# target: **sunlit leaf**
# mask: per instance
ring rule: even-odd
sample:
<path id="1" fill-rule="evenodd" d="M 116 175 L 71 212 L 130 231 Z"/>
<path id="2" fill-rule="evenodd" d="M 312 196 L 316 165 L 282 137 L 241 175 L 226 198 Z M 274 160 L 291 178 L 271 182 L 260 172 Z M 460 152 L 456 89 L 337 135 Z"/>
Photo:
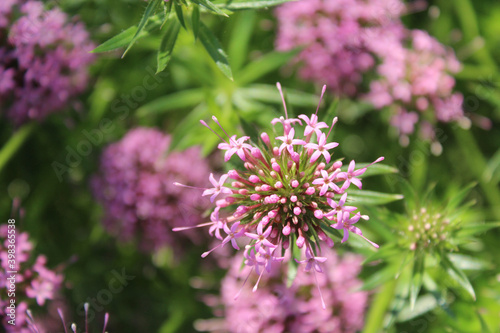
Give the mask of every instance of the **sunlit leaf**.
<path id="1" fill-rule="evenodd" d="M 193 35 L 195 39 L 196 40 L 197 40 L 199 32 L 200 20 L 200 10 L 198 5 L 194 4 L 191 18 L 191 23 L 193 31 Z"/>
<path id="2" fill-rule="evenodd" d="M 184 18 L 182 8 L 182 6 L 176 2 L 174 2 L 174 9 L 176 13 L 178 19 L 180 23 L 185 30 L 187 30 L 187 29 Z"/>
<path id="3" fill-rule="evenodd" d="M 139 23 L 137 30 L 125 51 L 122 56 L 122 58 L 125 56 L 128 51 L 133 45 L 138 38 L 139 38 L 140 34 L 143 30 L 151 16 L 152 16 L 161 2 L 163 0 L 151 0 L 146 8 L 145 12 L 142 17 L 140 22 Z"/>
<path id="4" fill-rule="evenodd" d="M 157 53 L 157 69 L 156 73 L 163 71 L 166 67 L 171 58 L 172 53 L 180 30 L 180 25 L 178 21 L 174 19 L 170 19 L 166 25 L 164 34 L 161 41 L 160 46 Z"/>
<path id="5" fill-rule="evenodd" d="M 391 194 L 379 192 L 363 190 L 351 189 L 353 190 L 348 190 L 349 196 L 347 201 L 358 204 L 371 205 L 380 205 L 403 199 L 403 196 L 399 194 Z"/>
<path id="6" fill-rule="evenodd" d="M 396 318 L 396 322 L 403 322 L 411 320 L 428 312 L 436 308 L 437 304 L 436 300 L 433 295 L 428 294 L 422 296 L 417 299 L 413 307 L 411 306 L 404 306 L 398 314 Z"/>
<path id="7" fill-rule="evenodd" d="M 202 102 L 205 96 L 202 89 L 193 89 L 191 90 L 187 90 L 181 91 L 156 99 L 151 102 L 140 107 L 136 112 L 136 116 L 141 117 L 157 114 L 165 113 L 174 111 L 180 109 L 191 107 Z"/>
<path id="8" fill-rule="evenodd" d="M 211 11 L 219 15 L 227 17 L 229 16 L 221 10 L 210 1 L 208 0 L 190 0 L 194 3 L 201 5 Z"/>
<path id="9" fill-rule="evenodd" d="M 456 265 L 452 263 L 446 254 L 442 253 L 441 256 L 441 262 L 440 260 L 441 265 L 445 270 L 450 278 L 457 282 L 464 290 L 468 292 L 471 297 L 475 300 L 476 298 L 474 290 L 467 277 Z"/>
<path id="10" fill-rule="evenodd" d="M 279 68 L 290 61 L 299 51 L 298 49 L 285 52 L 271 52 L 266 54 L 259 58 L 252 61 L 245 67 L 241 71 L 236 78 L 237 82 L 243 85 L 253 82 L 272 71 Z"/>
<path id="11" fill-rule="evenodd" d="M 217 66 L 225 76 L 232 80 L 233 80 L 231 69 L 229 65 L 228 59 L 221 45 L 217 39 L 213 34 L 208 27 L 201 22 L 200 27 L 199 37 L 203 45 Z"/>
<path id="12" fill-rule="evenodd" d="M 293 1 L 295 0 L 253 0 L 251 1 L 232 1 L 227 5 L 223 7 L 230 10 L 233 10 L 256 9 L 262 8 L 265 8 L 282 4 L 288 2 Z"/>
<path id="13" fill-rule="evenodd" d="M 423 277 L 425 265 L 425 254 L 421 252 L 415 255 L 413 266 L 411 282 L 410 289 L 410 310 L 414 308 L 416 300 L 420 291 L 422 284 Z"/>

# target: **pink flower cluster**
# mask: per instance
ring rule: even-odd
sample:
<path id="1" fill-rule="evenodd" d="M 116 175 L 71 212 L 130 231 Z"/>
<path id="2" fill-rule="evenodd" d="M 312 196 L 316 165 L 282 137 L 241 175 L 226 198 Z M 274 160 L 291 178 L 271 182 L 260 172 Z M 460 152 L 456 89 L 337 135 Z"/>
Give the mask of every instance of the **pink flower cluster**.
<path id="1" fill-rule="evenodd" d="M 222 332 L 254 333 L 258 332 L 273 333 L 287 332 L 292 333 L 328 333 L 332 332 L 347 333 L 355 333 L 363 328 L 365 311 L 368 296 L 366 291 L 352 291 L 361 285 L 361 281 L 357 278 L 361 265 L 361 258 L 354 255 L 347 255 L 341 259 L 333 250 L 325 249 L 324 253 L 329 259 L 329 264 L 324 267 L 324 274 L 316 276 L 307 273 L 303 270 L 299 270 L 293 284 L 288 288 L 282 278 L 287 275 L 284 265 L 273 265 L 271 272 L 264 280 L 260 289 L 254 292 L 249 288 L 244 288 L 241 292 L 239 297 L 236 301 L 233 296 L 241 289 L 242 273 L 240 267 L 241 257 L 235 257 L 233 267 L 221 283 L 221 299 L 206 299 L 208 303 L 216 308 L 219 304 L 223 305 L 224 310 L 215 314 L 224 318 Z M 317 310 L 322 306 L 315 279 L 324 292 L 326 311 Z"/>
<path id="2" fill-rule="evenodd" d="M 379 0 L 375 1 L 351 0 L 304 0 L 285 4 L 275 11 L 280 25 L 276 42 L 278 50 L 287 50 L 301 46 L 305 47 L 296 60 L 303 63 L 299 73 L 304 79 L 319 82 L 327 82 L 331 88 L 338 93 L 350 96 L 362 96 L 377 108 L 389 107 L 392 113 L 390 124 L 398 130 L 401 145 L 408 145 L 410 134 L 414 133 L 416 124 L 420 124 L 420 135 L 427 140 L 436 141 L 434 127 L 436 122 L 447 122 L 460 120 L 464 118 L 462 107 L 463 95 L 452 92 L 456 80 L 449 74 L 457 73 L 460 69 L 460 65 L 454 53 L 424 31 L 406 29 L 400 19 L 400 15 L 405 12 L 405 5 L 399 0 Z M 369 90 L 365 92 L 362 84 L 369 86 Z"/>
<path id="3" fill-rule="evenodd" d="M 284 260 L 283 253 L 295 247 L 305 250 L 306 258 L 302 261 L 309 269 L 311 264 L 327 260 L 320 256 L 320 241 L 324 242 L 330 248 L 335 243 L 326 233 L 340 234 L 337 230 L 343 230 L 342 242 L 346 242 L 351 232 L 364 238 L 361 230 L 354 225 L 361 219 L 365 220 L 369 218 L 357 211 L 357 207 L 349 206 L 348 189 L 353 185 L 361 190 L 362 184 L 360 178 L 367 169 L 366 165 L 356 170 L 355 162 L 351 161 L 347 167 L 342 168 L 342 160 L 332 160 L 333 149 L 339 145 L 334 142 L 327 143 L 333 126 L 337 122 L 337 117 L 333 121 L 329 131 L 326 135 L 321 129 L 330 127 L 325 123 L 318 121 L 317 113 L 310 116 L 300 115 L 297 119 L 277 118 L 273 120 L 273 124 L 283 130 L 283 135 L 277 136 L 273 141 L 267 133 L 261 133 L 261 144 L 250 144 L 247 135 L 238 139 L 234 136 L 223 139 L 218 148 L 226 151 L 225 158 L 226 162 L 236 155 L 244 164 L 244 170 L 231 170 L 217 180 L 211 174 L 210 178 L 213 188 L 204 189 L 203 195 L 208 196 L 217 205 L 211 215 L 211 221 L 199 226 L 210 226 L 209 233 L 221 242 L 216 247 L 202 254 L 203 258 L 214 250 L 230 243 L 235 249 L 240 250 L 238 240 L 245 239 L 247 243 L 244 253 L 246 265 L 259 274 L 255 289 L 264 272 L 269 272 L 273 262 L 280 262 Z M 181 227 L 173 230 L 178 231 L 188 229 Z M 373 164 L 384 159 L 379 157 Z M 218 119 L 212 118 L 220 126 Z M 231 179 L 230 183 L 226 184 L 227 179 Z M 377 247 L 373 242 L 367 241 Z"/>
<path id="4" fill-rule="evenodd" d="M 201 222 L 201 213 L 209 207 L 209 201 L 194 197 L 191 192 L 173 185 L 174 180 L 180 180 L 192 186 L 199 186 L 204 183 L 210 172 L 208 164 L 201 156 L 199 148 L 191 148 L 182 152 L 168 152 L 171 137 L 155 129 L 137 128 L 128 132 L 123 139 L 107 147 L 101 157 L 100 173 L 93 180 L 94 193 L 106 209 L 104 223 L 107 230 L 124 241 L 129 241 L 135 238 L 139 239 L 140 247 L 145 251 L 154 251 L 166 245 L 179 250 L 185 239 L 171 233 L 172 226 L 191 225 Z M 196 241 L 197 234 L 193 233 L 190 238 Z"/>
<path id="5" fill-rule="evenodd" d="M 33 305 L 35 300 L 38 305 L 44 305 L 46 300 L 54 299 L 61 286 L 63 280 L 63 276 L 52 271 L 46 267 L 46 257 L 40 254 L 35 260 L 32 254 L 33 245 L 28 239 L 29 235 L 25 232 L 21 233 L 9 224 L 0 226 L 0 262 L 1 266 L 0 275 L 0 316 L 3 326 L 7 332 L 31 332 L 28 328 L 26 313 L 28 306 Z M 10 305 L 10 299 L 15 299 L 15 327 L 7 322 L 12 318 L 8 316 L 11 312 Z M 15 276 L 15 297 L 9 297 L 9 290 L 13 286 L 8 278 Z M 11 270 L 17 272 L 17 274 L 10 274 Z M 12 246 L 14 240 L 15 247 Z"/>
<path id="6" fill-rule="evenodd" d="M 419 30 L 408 31 L 404 40 L 411 47 L 407 47 L 399 41 L 395 41 L 384 51 L 379 53 L 380 64 L 377 68 L 378 78 L 370 83 L 370 90 L 366 97 L 375 107 L 380 108 L 390 106 L 394 111 L 390 124 L 397 128 L 400 135 L 402 145 L 408 145 L 408 136 L 414 132 L 415 125 L 420 121 L 421 129 L 420 133 L 424 139 L 431 140 L 435 139 L 433 131 L 426 131 L 431 125 L 427 120 L 421 119 L 426 115 L 433 114 L 436 120 L 442 122 L 456 121 L 465 117 L 462 108 L 463 96 L 459 93 L 452 93 L 456 81 L 449 73 L 456 73 L 460 70 L 461 66 L 454 54 L 426 32 Z"/>
<path id="7" fill-rule="evenodd" d="M 30 120 L 42 120 L 50 113 L 63 109 L 79 93 L 85 89 L 88 79 L 87 67 L 94 58 L 89 52 L 94 48 L 84 27 L 81 23 L 69 23 L 67 15 L 58 9 L 45 10 L 42 2 L 38 1 L 2 0 L 0 7 L 0 107 L 17 126 Z M 18 19 L 18 10 L 22 15 Z"/>
<path id="8" fill-rule="evenodd" d="M 376 63 L 376 58 L 369 47 L 372 42 L 383 44 L 385 38 L 392 38 L 392 34 L 399 37 L 401 29 L 398 19 L 405 6 L 398 0 L 302 0 L 284 4 L 277 8 L 275 12 L 278 19 L 278 32 L 276 42 L 277 50 L 289 50 L 298 47 L 305 47 L 300 53 L 296 60 L 301 63 L 300 76 L 305 79 L 315 82 L 324 82 L 333 91 L 353 97 L 358 91 L 363 78 L 363 74 L 374 67 Z"/>

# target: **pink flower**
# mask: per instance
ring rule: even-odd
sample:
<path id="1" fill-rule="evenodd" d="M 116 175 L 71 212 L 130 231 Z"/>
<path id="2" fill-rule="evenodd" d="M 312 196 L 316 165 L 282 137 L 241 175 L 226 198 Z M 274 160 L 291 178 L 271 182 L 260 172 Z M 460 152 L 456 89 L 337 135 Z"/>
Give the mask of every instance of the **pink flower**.
<path id="1" fill-rule="evenodd" d="M 280 136 L 275 139 L 279 140 L 283 141 L 283 142 L 279 148 L 280 155 L 285 148 L 286 148 L 291 155 L 294 151 L 293 145 L 304 145 L 307 143 L 303 140 L 299 139 L 294 139 L 295 132 L 296 131 L 292 128 L 288 134 L 289 135 L 281 136 Z"/>
<path id="2" fill-rule="evenodd" d="M 327 163 L 329 163 L 331 158 L 331 156 L 328 150 L 332 149 L 338 146 L 339 144 L 335 142 L 326 144 L 326 135 L 322 132 L 321 135 L 318 140 L 318 144 L 313 143 L 309 143 L 305 145 L 305 148 L 308 148 L 316 150 L 312 155 L 310 161 L 310 163 L 314 163 L 321 155 L 323 155 Z"/>
<path id="3" fill-rule="evenodd" d="M 320 257 L 314 256 L 309 247 L 308 246 L 305 251 L 306 259 L 301 261 L 297 261 L 297 262 L 302 264 L 306 263 L 305 271 L 309 271 L 313 266 L 315 270 L 317 271 L 315 272 L 323 273 L 323 271 L 319 263 L 323 263 L 328 259 L 325 257 Z"/>
<path id="4" fill-rule="evenodd" d="M 310 118 L 305 115 L 299 115 L 299 118 L 303 119 L 307 126 L 306 127 L 304 131 L 304 136 L 308 136 L 309 135 L 313 132 L 315 132 L 318 138 L 321 136 L 322 132 L 321 133 L 321 128 L 328 128 L 328 125 L 324 122 L 318 122 L 318 118 L 316 114 L 312 114 Z"/>
<path id="5" fill-rule="evenodd" d="M 202 195 L 203 196 L 211 195 L 210 200 L 212 202 L 214 202 L 215 198 L 221 193 L 232 194 L 232 190 L 230 188 L 222 186 L 228 177 L 228 175 L 226 174 L 222 175 L 217 183 L 214 177 L 212 172 L 209 177 L 210 182 L 211 182 L 214 187 L 215 188 L 207 189 L 205 190 Z"/>
<path id="6" fill-rule="evenodd" d="M 218 148 L 223 150 L 227 150 L 225 154 L 225 161 L 227 162 L 235 153 L 245 162 L 245 149 L 250 149 L 253 147 L 245 142 L 251 137 L 246 136 L 236 139 L 236 135 L 234 135 L 229 139 L 229 143 L 219 143 Z"/>

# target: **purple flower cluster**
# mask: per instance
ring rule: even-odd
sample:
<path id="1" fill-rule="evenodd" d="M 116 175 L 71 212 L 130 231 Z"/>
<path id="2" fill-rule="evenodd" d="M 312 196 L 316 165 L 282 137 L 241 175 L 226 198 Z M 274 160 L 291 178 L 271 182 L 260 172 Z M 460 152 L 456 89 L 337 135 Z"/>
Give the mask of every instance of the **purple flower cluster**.
<path id="1" fill-rule="evenodd" d="M 299 74 L 304 79 L 317 82 L 325 82 L 337 93 L 352 96 L 362 96 L 377 108 L 389 107 L 392 113 L 390 124 L 399 132 L 401 145 L 407 145 L 409 140 L 408 136 L 415 132 L 415 125 L 420 124 L 420 135 L 427 140 L 436 141 L 434 127 L 436 122 L 447 122 L 460 120 L 464 118 L 462 107 L 463 95 L 453 92 L 455 81 L 451 74 L 460 71 L 460 65 L 453 51 L 448 49 L 424 31 L 406 29 L 399 17 L 406 11 L 403 3 L 399 0 L 378 0 L 374 1 L 354 0 L 303 0 L 284 4 L 275 11 L 280 25 L 275 46 L 281 50 L 288 50 L 300 46 L 306 46 L 296 59 L 302 63 Z M 365 93 L 362 83 L 370 88 Z"/>
<path id="2" fill-rule="evenodd" d="M 363 186 L 360 178 L 370 165 L 365 165 L 357 169 L 354 160 L 344 169 L 342 161 L 332 159 L 333 149 L 339 145 L 337 142 L 326 143 L 337 118 L 334 119 L 327 135 L 321 129 L 330 127 L 325 123 L 318 121 L 317 113 L 310 116 L 301 115 L 296 119 L 289 119 L 284 104 L 287 117 L 276 118 L 271 123 L 283 130 L 283 136 L 277 136 L 273 141 L 265 131 L 261 135 L 261 145 L 247 143 L 249 137 L 245 136 L 238 139 L 233 135 L 219 144 L 219 149 L 226 151 L 225 158 L 226 162 L 235 155 L 244 163 L 244 170 L 231 170 L 217 180 L 211 174 L 210 178 L 213 188 L 204 189 L 203 196 L 208 196 L 217 205 L 211 215 L 211 222 L 201 225 L 210 226 L 209 233 L 221 242 L 216 247 L 202 254 L 203 258 L 214 250 L 229 243 L 239 251 L 238 239 L 245 239 L 247 243 L 244 253 L 246 265 L 251 267 L 261 278 L 264 272 L 269 272 L 273 262 L 280 262 L 286 259 L 282 255 L 283 251 L 288 252 L 294 247 L 304 250 L 306 260 L 300 261 L 310 268 L 311 264 L 324 261 L 327 259 L 319 256 L 321 250 L 319 242 L 324 242 L 326 246 L 332 247 L 335 243 L 326 233 L 337 233 L 341 229 L 343 233 L 342 243 L 346 241 L 351 233 L 357 234 L 376 247 L 379 246 L 364 237 L 362 231 L 354 225 L 361 219 L 366 221 L 369 217 L 361 214 L 356 206 L 349 206 L 348 189 L 353 185 L 359 189 Z M 188 229 L 181 227 L 173 230 L 178 231 Z M 371 164 L 383 160 L 382 156 Z M 218 119 L 212 118 L 220 126 Z M 233 181 L 226 185 L 228 179 Z M 277 84 L 282 96 L 281 87 Z M 215 201 L 219 195 L 223 197 Z M 260 277 L 255 286 L 257 288 Z"/>
<path id="3" fill-rule="evenodd" d="M 17 126 L 30 120 L 42 120 L 50 113 L 63 109 L 79 93 L 85 89 L 88 79 L 87 67 L 94 58 L 89 52 L 94 48 L 84 27 L 81 23 L 69 23 L 66 14 L 56 8 L 46 11 L 41 1 L 2 0 L 0 7 L 0 107 Z"/>
<path id="4" fill-rule="evenodd" d="M 324 266 L 323 274 L 319 275 L 310 274 L 300 268 L 292 285 L 288 288 L 282 278 L 286 276 L 285 265 L 274 264 L 270 273 L 262 282 L 262 287 L 253 293 L 250 287 L 245 287 L 240 291 L 245 272 L 240 270 L 241 257 L 236 257 L 231 269 L 221 283 L 221 299 L 207 299 L 215 306 L 222 303 L 224 310 L 215 314 L 223 318 L 224 332 L 254 333 L 258 332 L 273 333 L 285 332 L 294 333 L 327 333 L 331 332 L 348 333 L 355 333 L 363 328 L 365 311 L 368 296 L 366 291 L 352 291 L 361 285 L 361 281 L 357 278 L 361 265 L 361 258 L 354 255 L 347 255 L 341 259 L 333 250 L 325 249 L 324 253 L 329 259 L 329 264 Z M 321 303 L 316 283 L 321 287 L 325 301 L 326 309 L 320 311 Z M 239 292 L 239 297 L 236 301 L 233 296 Z"/>
<path id="5" fill-rule="evenodd" d="M 376 58 L 369 47 L 372 42 L 383 44 L 385 38 L 391 38 L 394 34 L 397 38 L 401 33 L 399 18 L 405 6 L 398 0 L 376 0 L 372 1 L 356 0 L 302 0 L 288 3 L 277 8 L 275 12 L 279 22 L 276 44 L 278 50 L 289 50 L 301 46 L 305 46 L 298 56 L 296 60 L 301 63 L 300 76 L 305 79 L 315 82 L 324 82 L 333 91 L 353 97 L 358 91 L 363 78 L 363 74 L 374 67 L 376 63 Z"/>
<path id="6" fill-rule="evenodd" d="M 191 148 L 182 152 L 169 152 L 170 137 L 155 129 L 137 128 L 128 132 L 123 139 L 107 147 L 101 156 L 100 174 L 93 179 L 94 193 L 106 209 L 104 223 L 107 230 L 124 241 L 129 241 L 135 238 L 139 239 L 140 247 L 145 251 L 153 251 L 167 245 L 178 250 L 185 239 L 172 235 L 171 228 L 180 225 L 187 226 L 202 222 L 201 214 L 208 206 L 208 200 L 200 200 L 190 191 L 173 185 L 174 180 L 181 180 L 192 187 L 204 184 L 210 173 L 209 164 L 201 157 L 199 148 Z M 196 240 L 196 232 L 190 238 Z"/>
<path id="7" fill-rule="evenodd" d="M 31 332 L 28 328 L 26 313 L 28 306 L 33 305 L 35 300 L 38 305 L 44 305 L 46 300 L 53 299 L 56 295 L 61 286 L 63 280 L 63 276 L 52 271 L 46 267 L 46 257 L 40 254 L 35 260 L 32 254 L 33 245 L 28 239 L 28 235 L 26 232 L 16 233 L 15 225 L 8 224 L 0 226 L 0 263 L 1 267 L 0 274 L 0 317 L 4 328 L 9 332 Z M 11 318 L 10 299 L 15 299 L 15 326 L 8 323 Z M 13 276 L 9 271 L 16 271 L 15 278 L 15 296 L 9 298 L 9 290 L 13 288 L 12 279 L 7 279 Z M 11 245 L 15 244 L 14 249 Z"/>

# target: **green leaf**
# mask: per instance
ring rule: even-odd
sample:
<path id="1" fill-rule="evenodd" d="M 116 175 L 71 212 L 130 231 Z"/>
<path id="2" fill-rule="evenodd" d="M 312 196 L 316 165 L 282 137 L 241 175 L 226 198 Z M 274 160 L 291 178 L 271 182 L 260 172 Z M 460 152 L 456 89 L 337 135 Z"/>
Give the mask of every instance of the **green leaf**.
<path id="1" fill-rule="evenodd" d="M 500 179 L 500 150 L 497 150 L 497 151 L 494 155 L 489 161 L 487 165 L 487 168 L 484 170 L 483 177 L 485 181 L 489 182 L 491 181 L 495 183 L 498 183 Z"/>
<path id="2" fill-rule="evenodd" d="M 191 18 L 191 23 L 193 31 L 193 34 L 195 41 L 197 40 L 199 32 L 200 20 L 200 10 L 198 5 L 194 4 Z"/>
<path id="3" fill-rule="evenodd" d="M 203 45 L 217 66 L 225 76 L 231 80 L 233 80 L 231 69 L 226 55 L 222 47 L 217 39 L 206 25 L 201 22 L 200 27 L 199 37 Z"/>
<path id="4" fill-rule="evenodd" d="M 192 2 L 203 6 L 209 10 L 219 15 L 227 17 L 229 16 L 221 10 L 210 1 L 208 0 L 191 0 Z"/>
<path id="5" fill-rule="evenodd" d="M 415 306 L 416 301 L 422 285 L 423 276 L 424 272 L 425 264 L 425 254 L 421 252 L 415 255 L 412 274 L 410 289 L 410 309 L 413 310 Z"/>
<path id="6" fill-rule="evenodd" d="M 3 168 L 31 134 L 35 128 L 36 124 L 35 122 L 30 122 L 32 123 L 27 123 L 18 129 L 11 135 L 9 139 L 2 147 L 0 151 L 0 172 Z"/>
<path id="7" fill-rule="evenodd" d="M 409 182 L 402 178 L 401 177 L 401 181 L 399 183 L 404 199 L 405 197 L 405 201 L 406 208 L 409 214 L 410 212 L 412 215 L 419 205 L 419 199 L 414 189 L 410 184 Z"/>
<path id="8" fill-rule="evenodd" d="M 394 258 L 401 254 L 401 249 L 395 244 L 389 244 L 391 245 L 382 246 L 375 252 L 369 256 L 363 261 L 362 265 L 364 265 L 371 262 L 376 261 L 381 259 Z"/>
<path id="9" fill-rule="evenodd" d="M 481 328 L 481 332 L 484 333 L 491 333 L 491 331 L 486 323 L 484 319 L 479 312 L 476 311 L 476 314 L 480 322 Z"/>
<path id="10" fill-rule="evenodd" d="M 204 99 L 205 95 L 202 89 L 194 89 L 190 90 L 186 90 L 174 93 L 157 99 L 139 108 L 136 112 L 136 117 L 142 117 L 174 111 L 179 109 L 192 107 L 197 104 L 201 103 Z"/>
<path id="11" fill-rule="evenodd" d="M 223 7 L 229 10 L 236 11 L 234 10 L 254 9 L 265 8 L 282 4 L 288 2 L 293 1 L 295 0 L 254 0 L 250 1 L 233 1 Z"/>
<path id="12" fill-rule="evenodd" d="M 156 74 L 164 70 L 171 58 L 172 52 L 175 45 L 180 28 L 180 25 L 178 21 L 174 19 L 171 19 L 167 22 L 164 34 L 161 41 L 160 46 L 157 53 L 157 69 Z"/>
<path id="13" fill-rule="evenodd" d="M 294 56 L 296 56 L 300 49 L 295 49 L 290 51 L 284 52 L 271 52 L 266 54 L 258 59 L 251 61 L 245 68 L 244 67 L 236 78 L 237 82 L 241 85 L 245 85 L 249 83 L 253 82 L 272 71 L 273 71 L 279 68 L 290 61 Z"/>
<path id="14" fill-rule="evenodd" d="M 468 292 L 471 297 L 476 300 L 475 292 L 466 275 L 462 271 L 452 263 L 446 254 L 441 253 L 441 259 L 440 263 L 447 273 L 449 277 L 458 283 L 464 290 Z"/>
<path id="15" fill-rule="evenodd" d="M 181 5 L 176 2 L 174 2 L 174 8 L 179 21 L 182 26 L 185 30 L 187 30 L 183 14 L 182 7 Z"/>
<path id="16" fill-rule="evenodd" d="M 233 16 L 234 26 L 231 32 L 231 36 L 228 47 L 228 54 L 231 61 L 232 67 L 235 72 L 239 71 L 239 70 L 244 63 L 248 54 L 248 48 L 251 37 L 253 33 L 253 28 L 255 24 L 256 14 L 254 11 L 247 11 L 236 14 L 236 20 Z"/>
<path id="17" fill-rule="evenodd" d="M 395 275 L 398 269 L 398 265 L 389 265 L 378 271 L 366 279 L 360 289 L 363 290 L 371 290 L 380 285 L 388 281 L 395 279 Z"/>
<path id="18" fill-rule="evenodd" d="M 147 23 L 149 19 L 154 13 L 161 2 L 163 0 L 151 0 L 148 5 L 139 24 L 136 32 L 133 37 L 124 53 L 123 52 L 122 58 L 125 56 L 128 51 L 139 37 L 141 32 L 142 32 Z"/>
<path id="19" fill-rule="evenodd" d="M 111 51 L 124 46 L 129 45 L 137 31 L 137 27 L 132 26 L 111 38 L 103 43 L 93 50 L 92 49 L 91 53 L 97 53 Z M 139 38 L 147 34 L 144 30 Z"/>
<path id="20" fill-rule="evenodd" d="M 398 314 L 396 320 L 398 322 L 404 322 L 409 321 L 430 311 L 437 307 L 437 302 L 433 295 L 427 294 L 422 296 L 416 300 L 414 306 L 408 306 L 404 307 Z"/>
<path id="21" fill-rule="evenodd" d="M 353 190 L 346 190 L 349 194 L 349 202 L 353 202 L 357 204 L 372 205 L 380 205 L 403 199 L 403 196 L 399 194 L 391 194 L 373 191 L 361 190 L 351 189 Z"/>
<path id="22" fill-rule="evenodd" d="M 459 206 L 463 201 L 473 187 L 476 186 L 476 183 L 472 183 L 466 186 L 457 193 L 453 195 L 453 196 L 450 200 L 447 205 L 447 209 L 453 210 Z"/>
<path id="23" fill-rule="evenodd" d="M 254 84 L 249 86 L 248 88 L 241 88 L 240 91 L 241 93 L 250 98 L 263 102 L 281 104 L 282 102 L 281 98 L 275 86 L 273 85 L 258 84 Z M 304 93 L 296 90 L 288 89 L 286 90 L 287 97 L 287 102 L 291 105 L 302 107 L 316 107 L 320 97 L 313 94 Z"/>
<path id="24" fill-rule="evenodd" d="M 460 229 L 457 233 L 457 236 L 461 237 L 474 235 L 483 233 L 491 229 L 497 228 L 500 227 L 500 222 L 483 222 L 481 223 L 475 223 L 463 224 Z"/>
<path id="25" fill-rule="evenodd" d="M 470 256 L 456 253 L 447 255 L 451 262 L 458 268 L 462 270 L 482 270 L 487 269 L 491 267 L 490 263 L 484 260 Z"/>
<path id="26" fill-rule="evenodd" d="M 378 175 L 389 174 L 398 173 L 398 169 L 390 166 L 378 163 L 372 165 L 368 167 L 369 163 L 356 163 L 356 167 L 357 169 L 361 169 L 367 167 L 367 169 L 364 174 L 360 177 L 366 178 L 367 177 Z M 345 172 L 348 170 L 348 165 L 343 165 L 345 166 L 342 166 L 341 170 Z"/>
<path id="27" fill-rule="evenodd" d="M 288 263 L 287 278 L 287 287 L 290 287 L 295 279 L 298 272 L 298 269 L 299 265 L 296 261 L 295 259 L 300 260 L 301 256 L 300 249 L 298 249 L 298 247 L 291 245 L 292 247 L 292 257 L 294 257 L 290 259 Z M 290 243 L 294 244 L 294 241 Z"/>

